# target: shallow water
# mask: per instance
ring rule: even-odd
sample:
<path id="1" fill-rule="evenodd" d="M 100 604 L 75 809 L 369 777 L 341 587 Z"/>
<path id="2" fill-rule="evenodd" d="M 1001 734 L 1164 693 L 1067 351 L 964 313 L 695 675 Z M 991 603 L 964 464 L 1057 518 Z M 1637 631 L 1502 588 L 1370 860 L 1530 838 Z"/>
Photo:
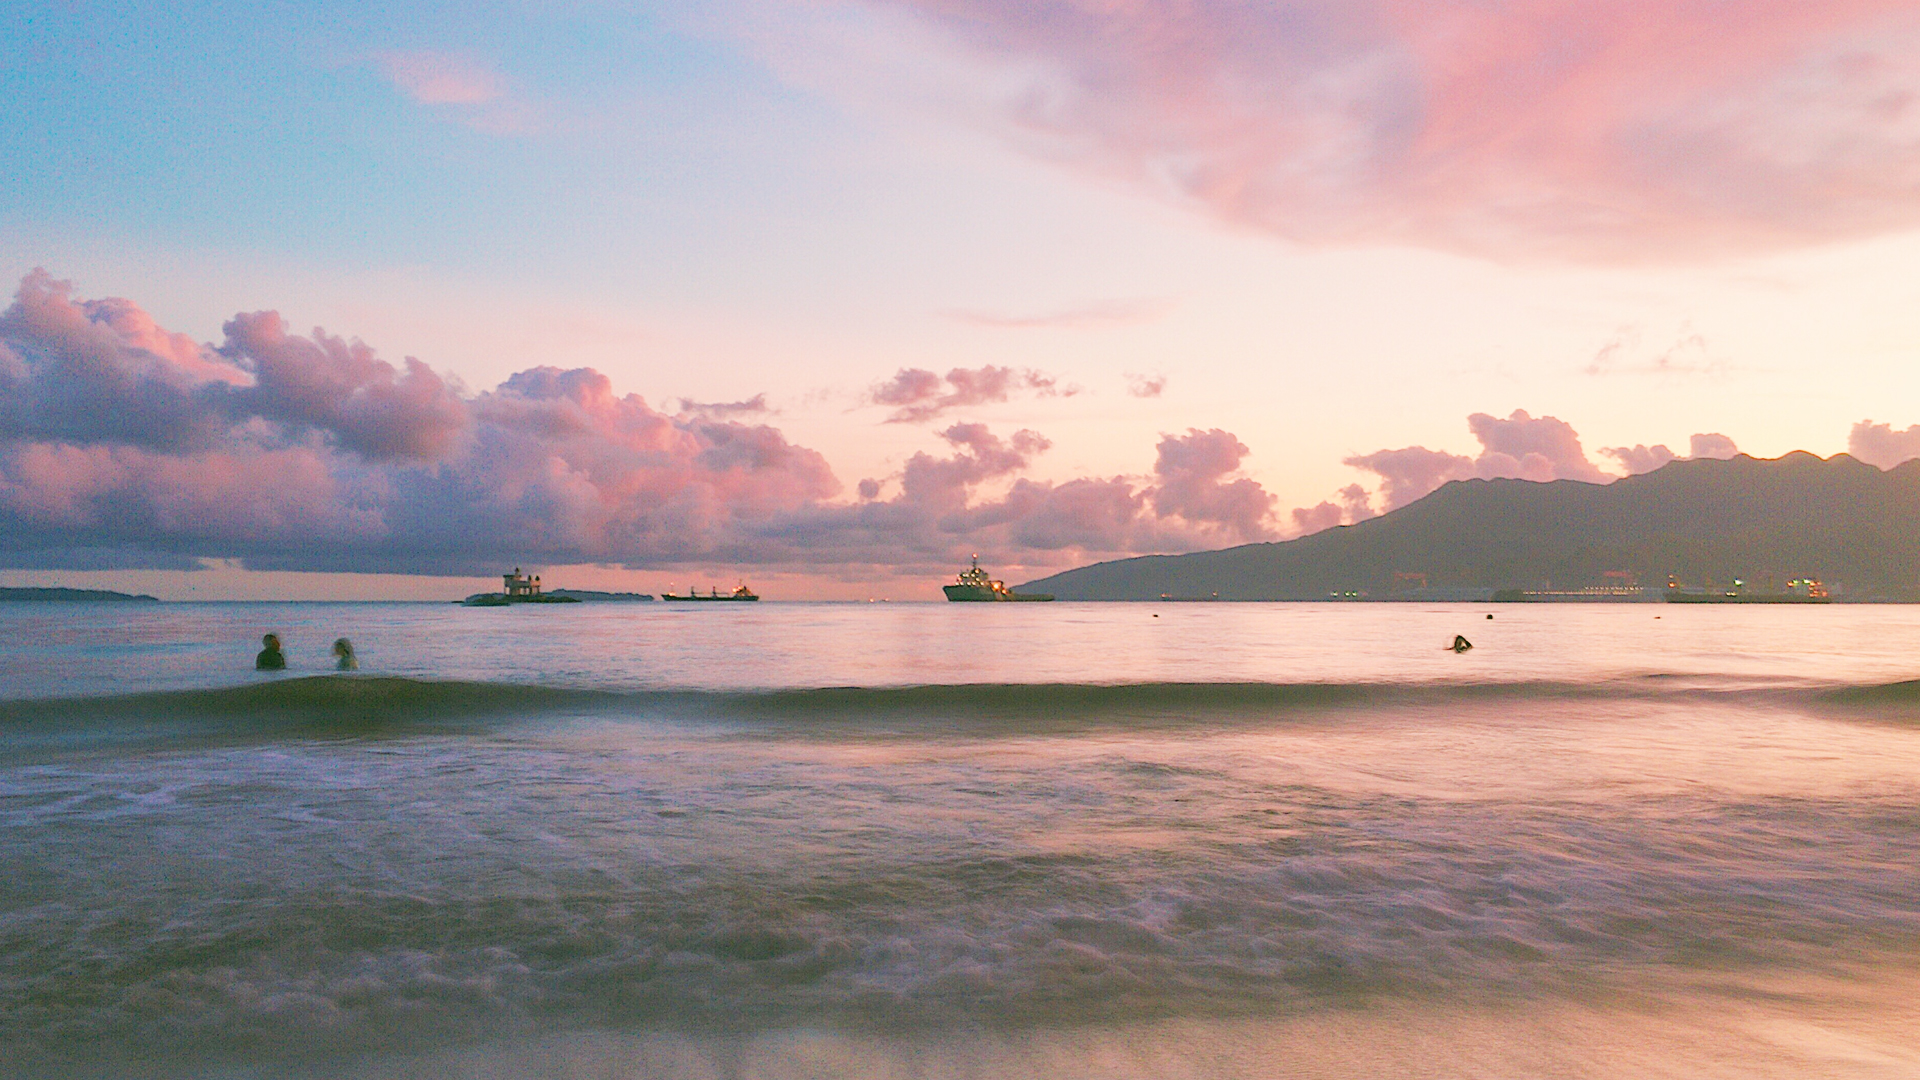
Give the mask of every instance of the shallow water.
<path id="1" fill-rule="evenodd" d="M 590 606 L 486 611 L 435 605 L 14 606 L 0 610 L 0 847 L 0 1065 L 9 1075 L 452 1076 L 1920 1076 L 1920 687 L 1920 610 L 1895 607 L 1796 609 L 1414 605 L 760 605 L 749 607 Z M 279 678 L 246 670 L 265 629 L 287 637 L 294 670 Z M 360 647 L 360 677 L 323 676 L 326 645 L 344 632 Z M 1462 657 L 1441 649 L 1459 631 L 1479 646 Z"/>

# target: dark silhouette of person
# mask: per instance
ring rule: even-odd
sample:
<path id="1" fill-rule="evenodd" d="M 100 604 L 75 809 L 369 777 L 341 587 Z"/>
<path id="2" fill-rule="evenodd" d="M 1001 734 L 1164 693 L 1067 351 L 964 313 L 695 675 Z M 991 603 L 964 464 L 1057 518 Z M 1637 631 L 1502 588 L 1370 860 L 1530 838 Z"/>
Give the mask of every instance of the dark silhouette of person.
<path id="1" fill-rule="evenodd" d="M 349 639 L 343 637 L 336 640 L 333 645 L 332 651 L 337 660 L 337 670 L 344 671 L 358 670 L 357 658 L 352 644 Z"/>
<path id="2" fill-rule="evenodd" d="M 287 667 L 280 640 L 277 634 L 269 633 L 262 637 L 263 649 L 256 655 L 256 670 L 283 670 Z"/>
<path id="3" fill-rule="evenodd" d="M 1472 643 L 1462 635 L 1457 634 L 1449 648 L 1458 655 L 1473 648 Z"/>

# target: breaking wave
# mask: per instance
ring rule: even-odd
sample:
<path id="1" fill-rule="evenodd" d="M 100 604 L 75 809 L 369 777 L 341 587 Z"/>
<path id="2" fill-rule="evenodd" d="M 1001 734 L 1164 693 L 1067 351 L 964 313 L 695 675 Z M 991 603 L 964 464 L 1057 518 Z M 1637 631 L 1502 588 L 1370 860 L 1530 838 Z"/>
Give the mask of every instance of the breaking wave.
<path id="1" fill-rule="evenodd" d="M 1881 712 L 1920 708 L 1920 680 L 1852 686 L 1652 675 L 1599 682 L 1277 683 L 1250 682 L 1048 683 L 986 683 L 727 691 L 666 689 L 604 690 L 498 682 L 452 681 L 369 675 L 322 675 L 241 686 L 90 697 L 0 701 L 0 730 L 74 730 L 121 720 L 181 725 L 243 724 L 248 731 L 373 730 L 382 726 L 573 715 L 614 717 L 857 722 L 862 719 L 967 719 L 1075 722 L 1246 718 L 1378 708 L 1426 708 L 1504 703 L 1686 700 L 1818 705 Z"/>

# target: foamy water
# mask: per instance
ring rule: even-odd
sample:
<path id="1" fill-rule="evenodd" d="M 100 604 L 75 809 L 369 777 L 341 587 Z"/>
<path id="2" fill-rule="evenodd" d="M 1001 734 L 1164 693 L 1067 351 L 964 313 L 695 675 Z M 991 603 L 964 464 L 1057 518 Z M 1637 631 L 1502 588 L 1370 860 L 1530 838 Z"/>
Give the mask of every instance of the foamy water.
<path id="1" fill-rule="evenodd" d="M 438 1076 L 1920 1076 L 1920 688 L 1920 611 L 1885 606 L 1806 609 L 1359 605 L 761 606 L 746 608 L 593 607 L 491 610 L 399 605 L 20 606 L 0 611 L 0 863 L 0 1065 L 9 1075 Z M 262 631 L 285 635 L 295 670 L 276 678 L 246 670 Z M 358 678 L 322 675 L 327 643 L 351 635 L 366 668 Z M 1462 657 L 1441 650 L 1456 632 L 1479 646 Z"/>

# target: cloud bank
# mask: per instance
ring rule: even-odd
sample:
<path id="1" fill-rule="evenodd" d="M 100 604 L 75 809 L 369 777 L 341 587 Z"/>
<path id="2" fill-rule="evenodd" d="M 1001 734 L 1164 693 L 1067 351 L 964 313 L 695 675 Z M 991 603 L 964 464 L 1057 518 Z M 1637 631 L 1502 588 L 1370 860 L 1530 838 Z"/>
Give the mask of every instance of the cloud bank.
<path id="1" fill-rule="evenodd" d="M 1356 483 L 1340 490 L 1337 503 L 1331 500 L 1290 511 L 1295 534 L 1303 535 L 1362 520 L 1406 506 L 1453 480 L 1515 478 L 1537 481 L 1573 480 L 1591 483 L 1610 483 L 1620 475 L 1603 472 L 1587 455 L 1577 433 L 1568 422 L 1549 416 L 1534 417 L 1524 410 L 1516 410 L 1504 419 L 1483 412 L 1468 416 L 1468 428 L 1482 447 L 1479 455 L 1469 456 L 1415 445 L 1347 457 L 1342 463 L 1374 475 L 1379 483 L 1376 494 Z M 1601 453 L 1613 458 L 1628 476 L 1651 471 L 1681 457 L 1664 445 L 1640 446 L 1602 448 Z M 1729 458 L 1739 453 L 1732 439 L 1716 432 L 1691 436 L 1690 458 Z M 1913 456 L 1920 456 L 1920 425 L 1912 429 Z M 1382 506 L 1376 511 L 1374 500 L 1377 493 Z M 1864 424 L 1855 427 L 1857 441 Z"/>
<path id="2" fill-rule="evenodd" d="M 1920 227 L 1920 13 L 1909 0 L 1586 0 L 1527 0 L 1498 4 L 1453 0 L 841 0 L 810 7 L 812 31 L 775 49 L 783 67 L 887 104 L 909 96 L 992 131 L 1023 151 L 1084 174 L 1178 200 L 1229 223 L 1311 243 L 1405 243 L 1478 254 L 1597 261 L 1695 260 Z M 833 65 L 810 60 L 824 45 Z"/>
<path id="3" fill-rule="evenodd" d="M 757 420 L 770 412 L 763 397 L 661 412 L 591 369 L 529 368 L 478 394 L 413 357 L 391 364 L 362 342 L 317 331 L 295 334 L 275 311 L 236 314 L 212 346 L 163 329 L 130 301 L 77 299 L 70 284 L 34 271 L 0 317 L 0 565 L 58 568 L 195 566 L 200 559 L 239 559 L 249 568 L 483 574 L 505 565 L 607 563 L 637 567 L 720 561 L 767 566 L 947 567 L 973 549 L 1042 566 L 1145 551 L 1181 551 L 1273 536 L 1273 496 L 1239 472 L 1249 449 L 1228 431 L 1195 429 L 1161 438 L 1152 476 L 1041 481 L 1022 475 L 1052 443 L 1030 429 L 1000 436 L 981 423 L 952 424 L 939 433 L 945 452 L 915 454 L 896 475 L 863 481 L 849 501 L 825 458 Z M 1014 388 L 1050 390 L 1046 377 L 988 366 L 926 381 L 909 369 L 894 377 L 899 406 L 925 418 L 961 404 L 1001 399 Z"/>

